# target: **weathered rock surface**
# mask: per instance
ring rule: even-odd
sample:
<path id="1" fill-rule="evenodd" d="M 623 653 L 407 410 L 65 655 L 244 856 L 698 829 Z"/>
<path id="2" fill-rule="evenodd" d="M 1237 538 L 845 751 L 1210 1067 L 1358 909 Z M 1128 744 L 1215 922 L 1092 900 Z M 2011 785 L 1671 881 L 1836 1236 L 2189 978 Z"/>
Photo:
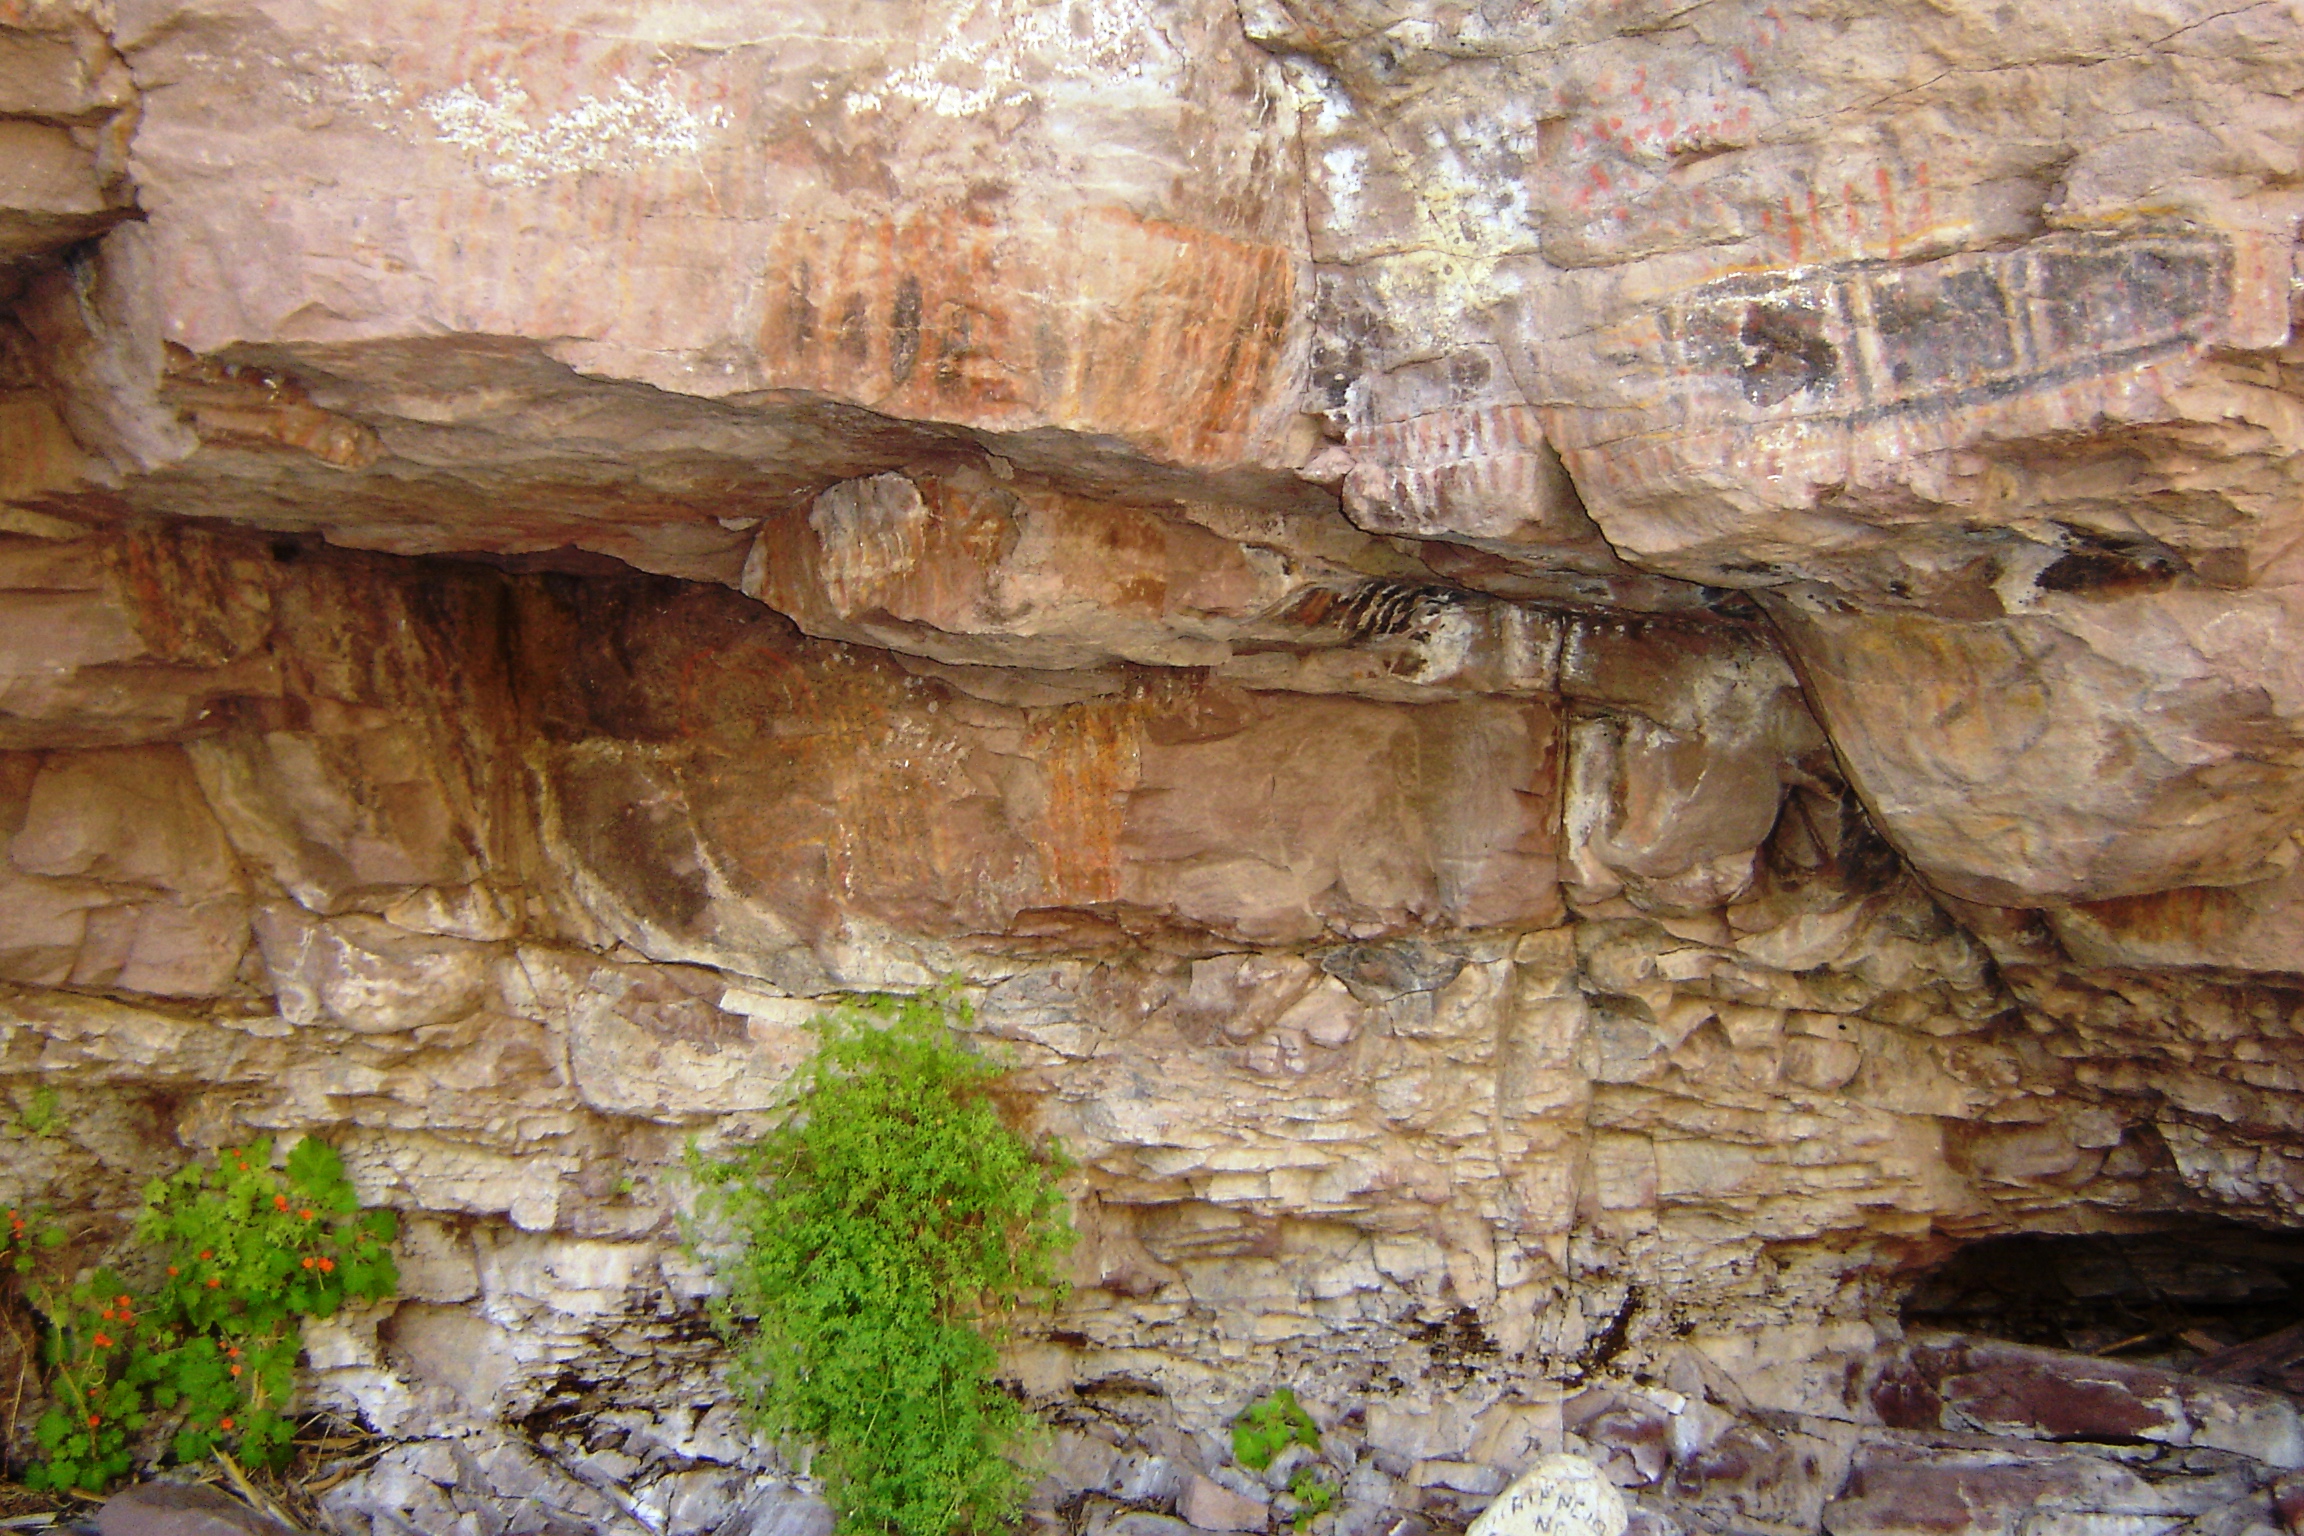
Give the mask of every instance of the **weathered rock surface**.
<path id="1" fill-rule="evenodd" d="M 288 1527 L 216 1489 L 204 1485 L 155 1481 L 132 1486 L 106 1500 L 96 1514 L 96 1528 L 101 1536 L 292 1536 Z"/>
<path id="2" fill-rule="evenodd" d="M 1910 1429 L 1957 1429 L 2048 1440 L 2139 1441 L 2227 1450 L 2282 1469 L 2304 1464 L 2304 1430 L 2293 1402 L 2284 1394 L 2191 1378 L 2174 1372 L 2113 1360 L 2079 1360 L 2061 1352 L 1989 1341 L 1919 1341 L 1909 1351 L 1909 1369 L 1895 1369 L 1896 1391 L 1874 1398 L 1890 1425 Z M 1924 1407 L 1931 1398 L 1940 1406 L 1931 1423 Z"/>
<path id="3" fill-rule="evenodd" d="M 1288 58 L 1302 96 L 1320 280 L 1315 375 L 1350 443 L 1345 509 L 1366 527 L 1461 542 L 1522 567 L 1591 571 L 1589 522 L 1632 567 L 1766 594 L 1858 787 L 1884 831 L 1931 880 L 1972 901 L 2033 908 L 2268 882 L 2288 867 L 2299 716 L 2280 661 L 2291 635 L 2286 363 L 2294 202 L 2279 169 L 2299 34 L 2286 10 L 2110 5 L 2014 39 L 1980 8 L 1705 6 L 1652 28 L 1629 11 L 1514 14 L 1279 1 L 1250 9 L 1250 30 Z M 2224 924 L 2171 918 L 2185 963 L 2249 966 L 2266 952 Z"/>
<path id="4" fill-rule="evenodd" d="M 234 1136 L 326 1133 L 407 1228 L 401 1300 L 312 1330 L 314 1396 L 402 1442 L 329 1496 L 344 1529 L 824 1533 L 812 1485 L 733 1419 L 678 1232 L 681 1150 L 757 1126 L 832 995 L 957 978 L 1033 1119 L 1075 1155 L 1076 1290 L 1010 1350 L 1015 1384 L 1061 1431 L 1033 1522 L 1101 1536 L 1277 1529 L 1299 1514 L 1298 1473 L 1336 1489 L 1311 1536 L 1420 1536 L 1465 1525 L 1543 1456 L 1581 1456 L 1627 1493 L 1626 1530 L 2239 1536 L 2277 1520 L 2304 1438 L 2282 1394 L 1971 1336 L 1900 1336 L 1898 1286 L 1968 1239 L 2304 1215 L 2298 962 L 2304 687 L 2296 674 L 2294 281 L 2304 28 L 2291 5 L 2113 0 L 2072 13 L 1948 4 L 1468 6 L 1401 0 L 1018 4 L 529 7 L 0 2 L 0 1089 L 64 1108 L 8 1127 L 0 1199 L 80 1208 L 101 1249 L 149 1176 Z M 1273 1480 L 1230 1465 L 1222 1424 L 1278 1384 L 1298 1387 L 1324 1431 Z"/>
<path id="5" fill-rule="evenodd" d="M 126 160 L 139 101 L 132 77 L 108 33 L 110 7 L 87 0 L 27 0 L 0 12 L 0 164 L 0 293 L 9 292 L 7 266 L 20 258 L 41 255 L 105 231 L 135 212 Z"/>

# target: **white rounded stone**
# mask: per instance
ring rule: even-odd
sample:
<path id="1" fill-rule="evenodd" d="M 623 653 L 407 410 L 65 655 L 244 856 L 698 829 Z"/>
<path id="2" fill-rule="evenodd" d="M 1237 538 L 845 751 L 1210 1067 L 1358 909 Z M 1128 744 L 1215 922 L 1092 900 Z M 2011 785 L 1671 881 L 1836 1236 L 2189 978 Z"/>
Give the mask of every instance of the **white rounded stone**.
<path id="1" fill-rule="evenodd" d="M 1542 1457 L 1525 1470 L 1472 1524 L 1466 1536 L 1623 1536 L 1628 1524 L 1628 1511 L 1623 1495 L 1590 1460 L 1574 1455 L 1561 1454 Z"/>

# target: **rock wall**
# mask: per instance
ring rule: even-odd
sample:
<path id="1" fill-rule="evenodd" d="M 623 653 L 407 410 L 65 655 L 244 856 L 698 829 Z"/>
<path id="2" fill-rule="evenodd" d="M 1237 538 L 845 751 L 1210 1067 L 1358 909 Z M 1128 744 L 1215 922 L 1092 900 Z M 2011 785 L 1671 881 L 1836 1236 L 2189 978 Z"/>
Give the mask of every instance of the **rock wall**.
<path id="1" fill-rule="evenodd" d="M 781 6 L 549 8 L 0 0 L 0 201 L 0 1084 L 15 1104 L 0 1200 L 78 1210 L 100 1252 L 151 1175 L 238 1136 L 328 1134 L 366 1195 L 407 1217 L 401 1300 L 309 1334 L 313 1395 L 397 1442 L 329 1500 L 345 1530 L 819 1531 L 806 1479 L 733 1418 L 680 1232 L 682 1152 L 756 1127 L 828 999 L 958 977 L 1032 1121 L 1075 1155 L 1076 1291 L 1010 1350 L 1015 1382 L 1060 1431 L 1037 1519 L 1092 1536 L 1265 1526 L 1288 1511 L 1227 1453 L 1222 1424 L 1276 1383 L 1314 1404 L 1344 1497 L 1333 1536 L 1457 1524 L 1540 1451 L 1588 1453 L 1633 1491 L 1643 1530 L 2013 1531 L 2036 1505 L 2086 1530 L 2223 1532 L 2281 1518 L 2304 1432 L 2277 1391 L 1905 1332 L 1896 1307 L 1915 1275 L 1989 1236 L 2294 1223 L 2304 1196 L 2291 610 L 2294 11 L 2136 3 L 2000 18 L 1954 6 L 1039 5 L 917 0 L 856 16 Z"/>

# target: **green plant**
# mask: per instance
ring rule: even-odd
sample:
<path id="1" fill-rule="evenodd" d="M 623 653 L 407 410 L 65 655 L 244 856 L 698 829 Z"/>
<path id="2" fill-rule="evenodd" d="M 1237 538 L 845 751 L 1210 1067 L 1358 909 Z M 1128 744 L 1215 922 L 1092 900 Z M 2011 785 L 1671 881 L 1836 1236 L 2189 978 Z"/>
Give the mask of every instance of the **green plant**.
<path id="1" fill-rule="evenodd" d="M 1057 1148 L 1037 1146 L 1004 1120 L 994 1095 L 999 1069 L 964 1048 L 953 1032 L 966 1008 L 943 991 L 920 999 L 866 999 L 813 1021 L 821 1044 L 789 1085 L 782 1115 L 765 1135 L 718 1160 L 694 1159 L 708 1192 L 704 1210 L 724 1220 L 731 1242 L 718 1263 L 726 1285 L 719 1318 L 738 1350 L 737 1383 L 757 1421 L 777 1436 L 813 1443 L 845 1536 L 887 1531 L 916 1536 L 987 1530 L 1013 1515 L 1026 1479 L 1004 1455 L 1025 1441 L 1034 1421 L 994 1381 L 1002 1322 L 1023 1304 L 1061 1292 L 1054 1262 L 1073 1237 L 1055 1181 L 1067 1166 Z"/>
<path id="2" fill-rule="evenodd" d="M 134 1330 L 140 1322 L 132 1297 L 109 1270 L 100 1272 L 60 1293 L 46 1292 L 35 1299 L 51 1325 L 41 1347 L 52 1405 L 36 1424 L 36 1439 L 46 1460 L 30 1467 L 24 1481 L 33 1488 L 99 1490 L 130 1469 L 130 1436 L 144 1427 L 144 1389 L 148 1381 L 147 1357 L 135 1347 Z"/>
<path id="3" fill-rule="evenodd" d="M 1235 1462 L 1257 1472 L 1269 1467 L 1276 1454 L 1295 1442 L 1317 1450 L 1321 1441 L 1316 1423 L 1288 1388 L 1282 1387 L 1247 1407 L 1231 1427 Z"/>
<path id="4" fill-rule="evenodd" d="M 1299 1530 L 1306 1529 L 1315 1519 L 1333 1509 L 1338 1491 L 1334 1482 L 1309 1465 L 1299 1470 L 1290 1481 L 1288 1492 L 1300 1507 L 1292 1518 L 1292 1525 Z"/>
<path id="5" fill-rule="evenodd" d="M 137 1236 L 160 1251 L 166 1278 L 152 1296 L 141 1298 L 109 1270 L 68 1285 L 41 1278 L 22 1218 L 10 1212 L 12 1269 L 26 1282 L 27 1299 L 49 1324 L 42 1348 L 52 1405 L 35 1428 L 44 1459 L 26 1472 L 29 1487 L 99 1491 L 131 1466 L 131 1442 L 157 1408 L 178 1418 L 171 1449 L 179 1460 L 197 1460 L 228 1444 L 252 1465 L 274 1465 L 286 1459 L 292 1426 L 286 1416 L 305 1317 L 332 1315 L 346 1300 L 388 1297 L 397 1283 L 390 1247 L 397 1231 L 390 1211 L 362 1211 L 334 1149 L 308 1137 L 274 1170 L 268 1140 L 224 1151 L 213 1168 L 196 1163 L 147 1187 Z"/>
<path id="6" fill-rule="evenodd" d="M 0 1233 L 0 1265 L 20 1275 L 31 1275 L 40 1251 L 58 1248 L 69 1240 L 65 1228 L 51 1220 L 45 1210 L 20 1211 L 12 1208 L 6 1211 L 6 1231 Z M 32 1224 L 36 1220 L 40 1223 L 36 1229 Z"/>
<path id="7" fill-rule="evenodd" d="M 16 1123 L 24 1133 L 37 1137 L 50 1137 L 62 1126 L 63 1118 L 57 1090 L 48 1084 L 33 1088 L 30 1101 L 19 1110 Z"/>

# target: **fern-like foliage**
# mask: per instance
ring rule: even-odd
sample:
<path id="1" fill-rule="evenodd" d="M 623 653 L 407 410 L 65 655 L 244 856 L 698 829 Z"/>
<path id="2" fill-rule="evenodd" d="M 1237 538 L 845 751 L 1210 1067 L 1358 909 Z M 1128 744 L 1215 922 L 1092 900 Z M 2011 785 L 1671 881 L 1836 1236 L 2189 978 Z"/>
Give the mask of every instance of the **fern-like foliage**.
<path id="1" fill-rule="evenodd" d="M 1066 1166 L 1058 1149 L 1037 1146 L 1003 1119 L 993 1093 L 999 1069 L 967 1050 L 952 1029 L 964 1007 L 942 992 L 915 999 L 868 999 L 817 1019 L 820 1048 L 794 1079 L 783 1118 L 759 1140 L 697 1167 L 707 1187 L 706 1213 L 727 1225 L 721 1324 L 738 1351 L 735 1380 L 758 1424 L 789 1443 L 813 1445 L 844 1536 L 934 1536 L 991 1530 L 1013 1516 L 1027 1481 L 1013 1460 L 1035 1424 L 995 1382 L 996 1338 L 1016 1308 L 1057 1294 L 1056 1259 L 1073 1238 L 1056 1180 Z"/>

